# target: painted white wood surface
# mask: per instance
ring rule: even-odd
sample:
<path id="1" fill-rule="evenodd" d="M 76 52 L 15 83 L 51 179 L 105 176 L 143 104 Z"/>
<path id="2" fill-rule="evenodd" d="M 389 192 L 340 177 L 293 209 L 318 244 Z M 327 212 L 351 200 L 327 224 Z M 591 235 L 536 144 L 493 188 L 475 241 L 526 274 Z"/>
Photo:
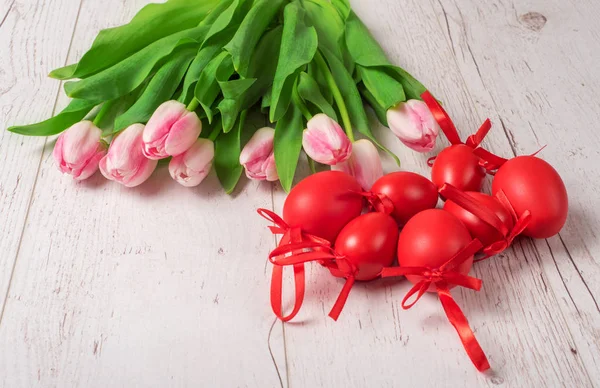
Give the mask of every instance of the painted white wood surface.
<path id="1" fill-rule="evenodd" d="M 491 150 L 507 156 L 529 153 L 548 143 L 543 156 L 559 170 L 569 187 L 572 214 L 561 236 L 544 241 L 521 240 L 501 258 L 478 264 L 474 272 L 485 280 L 482 292 L 454 291 L 495 370 L 481 375 L 472 367 L 436 299 L 429 297 L 407 312 L 398 305 L 408 286 L 405 282 L 389 280 L 357 285 L 338 323 L 325 317 L 342 284 L 315 267 L 308 270 L 308 296 L 297 323 L 275 323 L 268 302 L 270 270 L 265 257 L 275 241 L 254 211 L 258 207 L 281 208 L 285 195 L 268 184 L 247 183 L 231 198 L 221 192 L 214 176 L 197 189 L 189 190 L 170 182 L 164 169 L 139 189 L 127 190 L 97 177 L 80 185 L 58 175 L 50 157 L 52 142 L 0 132 L 0 306 L 0 387 L 243 386 L 255 387 L 476 386 L 600 386 L 600 313 L 596 300 L 600 297 L 598 241 L 598 141 L 595 125 L 600 115 L 596 94 L 600 91 L 598 63 L 600 5 L 592 1 L 492 0 L 484 3 L 473 0 L 353 0 L 354 7 L 395 62 L 408 68 L 444 100 L 464 136 L 469 134 L 488 116 L 497 124 L 485 143 Z M 100 29 L 127 21 L 147 0 L 110 1 L 68 0 L 0 0 L 0 126 L 42 119 L 66 104 L 57 82 L 44 77 L 50 69 L 78 60 Z M 377 134 L 400 155 L 404 169 L 426 173 L 425 157 L 406 149 L 380 126 Z"/>

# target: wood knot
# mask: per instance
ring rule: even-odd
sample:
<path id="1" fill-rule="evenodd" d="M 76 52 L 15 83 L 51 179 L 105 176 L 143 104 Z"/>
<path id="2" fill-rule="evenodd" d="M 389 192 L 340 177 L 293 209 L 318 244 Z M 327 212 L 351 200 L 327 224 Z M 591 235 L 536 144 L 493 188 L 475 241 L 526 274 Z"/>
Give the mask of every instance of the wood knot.
<path id="1" fill-rule="evenodd" d="M 521 15 L 519 19 L 522 25 L 529 29 L 537 32 L 541 30 L 545 25 L 547 21 L 546 17 L 540 13 L 536 12 L 528 12 L 528 13 Z"/>

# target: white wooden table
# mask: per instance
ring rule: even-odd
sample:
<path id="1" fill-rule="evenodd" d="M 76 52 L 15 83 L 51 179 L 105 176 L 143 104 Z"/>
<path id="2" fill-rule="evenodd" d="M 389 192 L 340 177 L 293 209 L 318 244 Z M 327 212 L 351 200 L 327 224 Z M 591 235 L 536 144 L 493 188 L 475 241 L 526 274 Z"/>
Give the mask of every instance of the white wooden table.
<path id="1" fill-rule="evenodd" d="M 471 134 L 487 116 L 496 124 L 485 143 L 491 151 L 507 156 L 531 153 L 547 143 L 543 156 L 562 174 L 570 194 L 570 218 L 560 236 L 541 241 L 521 240 L 499 258 L 478 264 L 473 273 L 485 280 L 482 292 L 455 290 L 454 295 L 463 308 L 491 362 L 494 371 L 480 375 L 470 363 L 435 297 L 427 298 L 407 312 L 399 304 L 409 285 L 396 280 L 357 284 L 338 323 L 325 317 L 342 284 L 317 267 L 308 271 L 308 296 L 297 323 L 283 324 L 274 319 L 268 301 L 270 268 L 265 257 L 275 241 L 254 209 L 265 206 L 280 211 L 285 195 L 278 186 L 246 182 L 231 198 L 222 192 L 214 175 L 198 189 L 186 189 L 170 181 L 164 168 L 140 188 L 126 189 L 97 176 L 79 185 L 58 173 L 51 157 L 52 139 L 26 138 L 0 131 L 0 387 L 423 387 L 505 386 L 510 387 L 600 387 L 600 243 L 597 236 L 600 225 L 600 102 L 600 2 L 587 0 L 353 0 L 354 7 L 395 62 L 410 70 L 443 99 L 464 136 Z M 49 70 L 77 61 L 100 29 L 126 23 L 148 0 L 0 0 L 0 128 L 47 118 L 66 104 L 58 82 L 45 77 Z M 380 127 L 377 135 L 400 155 L 404 169 L 427 174 L 426 158 L 403 147 L 390 133 Z"/>

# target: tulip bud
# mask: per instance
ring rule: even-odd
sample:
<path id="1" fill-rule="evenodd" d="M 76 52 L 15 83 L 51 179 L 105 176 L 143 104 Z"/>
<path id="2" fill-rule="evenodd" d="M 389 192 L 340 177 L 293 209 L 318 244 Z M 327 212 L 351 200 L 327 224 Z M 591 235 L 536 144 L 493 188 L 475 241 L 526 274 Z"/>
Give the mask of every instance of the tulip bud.
<path id="1" fill-rule="evenodd" d="M 187 151 L 180 155 L 173 157 L 169 164 L 169 171 L 172 178 L 185 187 L 193 187 L 197 186 L 204 180 L 211 170 L 215 153 L 214 148 L 214 144 L 211 140 L 205 139 L 198 139 Z"/>
<path id="2" fill-rule="evenodd" d="M 53 151 L 53 156 L 60 171 L 66 174 L 72 175 L 73 179 L 79 181 L 87 179 L 95 173 L 98 169 L 99 162 L 106 153 L 107 147 L 105 143 L 101 140 L 102 131 L 90 121 L 83 121 L 73 125 L 59 136 Z"/>
<path id="3" fill-rule="evenodd" d="M 151 160 L 145 157 L 142 150 L 143 146 L 142 138 L 144 129 L 144 125 L 140 124 L 134 124 L 124 130 L 114 138 L 108 150 L 107 154 L 100 162 L 100 169 L 102 173 L 106 178 L 120 183 L 128 187 L 134 187 L 139 185 L 146 181 L 151 175 L 158 164 L 158 160 Z"/>
<path id="4" fill-rule="evenodd" d="M 352 154 L 348 160 L 331 167 L 332 170 L 344 172 L 355 177 L 364 190 L 370 190 L 374 183 L 383 176 L 383 169 L 381 160 L 378 152 L 373 143 L 366 139 L 362 139 L 354 142 Z"/>
<path id="5" fill-rule="evenodd" d="M 274 137 L 275 131 L 273 128 L 265 127 L 257 131 L 243 149 L 240 155 L 240 163 L 245 169 L 247 177 L 254 180 L 259 180 L 276 181 L 279 179 L 275 164 L 274 151 Z"/>
<path id="6" fill-rule="evenodd" d="M 202 123 L 195 112 L 188 111 L 185 105 L 177 101 L 167 101 L 160 106 L 154 113 L 146 125 L 143 135 L 143 151 L 145 156 L 150 159 L 156 160 L 165 158 L 169 156 L 176 156 L 181 154 L 188 150 L 198 138 L 202 130 Z"/>
<path id="7" fill-rule="evenodd" d="M 387 118 L 389 127 L 392 131 L 401 141 L 405 145 L 418 152 L 429 152 L 434 148 L 440 127 L 425 103 L 419 100 L 410 100 L 405 103 L 403 102 L 392 108 L 387 111 Z"/>
<path id="8" fill-rule="evenodd" d="M 318 114 L 308 121 L 307 128 L 303 134 L 303 147 L 307 155 L 314 160 L 320 163 L 330 165 L 335 165 L 348 159 L 352 151 L 352 143 L 348 137 L 337 122 L 324 114 Z"/>

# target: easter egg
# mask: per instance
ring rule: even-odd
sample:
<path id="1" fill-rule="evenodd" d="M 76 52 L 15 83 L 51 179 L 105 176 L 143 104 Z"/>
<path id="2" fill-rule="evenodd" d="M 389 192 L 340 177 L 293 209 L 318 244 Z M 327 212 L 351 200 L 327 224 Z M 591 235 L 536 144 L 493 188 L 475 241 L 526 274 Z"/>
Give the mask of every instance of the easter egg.
<path id="1" fill-rule="evenodd" d="M 502 165 L 494 177 L 491 190 L 495 194 L 502 190 L 518 215 L 528 210 L 531 214 L 531 221 L 522 234 L 535 238 L 548 238 L 559 233 L 566 221 L 568 212 L 568 195 L 564 184 L 560 176 L 554 168 L 544 160 L 534 156 L 520 156 L 507 161 Z"/>
<path id="2" fill-rule="evenodd" d="M 458 218 L 449 212 L 441 209 L 429 209 L 415 215 L 403 228 L 399 236 L 397 250 L 398 262 L 401 267 L 423 267 L 438 268 L 447 262 L 472 241 L 469 231 Z M 473 256 L 458 266 L 455 270 L 464 275 L 468 274 L 473 264 Z M 406 275 L 407 279 L 415 285 L 424 278 L 417 275 Z M 431 285 L 428 291 L 435 291 L 435 286 Z"/>
<path id="3" fill-rule="evenodd" d="M 444 149 L 435 159 L 432 169 L 432 181 L 439 189 L 447 182 L 462 191 L 479 191 L 481 190 L 486 173 L 485 169 L 480 165 L 480 158 L 474 154 L 472 148 L 463 144 L 457 144 Z"/>
<path id="4" fill-rule="evenodd" d="M 438 194 L 436 186 L 428 179 L 418 174 L 410 172 L 394 172 L 386 175 L 379 179 L 372 187 L 371 192 L 375 194 L 383 194 L 395 205 L 391 215 L 399 225 L 404 225 L 416 214 L 424 210 L 435 208 L 438 201 Z"/>
<path id="5" fill-rule="evenodd" d="M 341 230 L 353 219 L 361 214 L 363 207 L 363 198 L 356 193 L 363 191 L 355 178 L 345 173 L 337 171 L 326 171 L 309 176 L 297 184 L 291 191 L 284 204 L 283 215 L 284 220 L 292 227 L 299 227 L 305 232 L 325 239 L 331 242 L 335 240 Z"/>

